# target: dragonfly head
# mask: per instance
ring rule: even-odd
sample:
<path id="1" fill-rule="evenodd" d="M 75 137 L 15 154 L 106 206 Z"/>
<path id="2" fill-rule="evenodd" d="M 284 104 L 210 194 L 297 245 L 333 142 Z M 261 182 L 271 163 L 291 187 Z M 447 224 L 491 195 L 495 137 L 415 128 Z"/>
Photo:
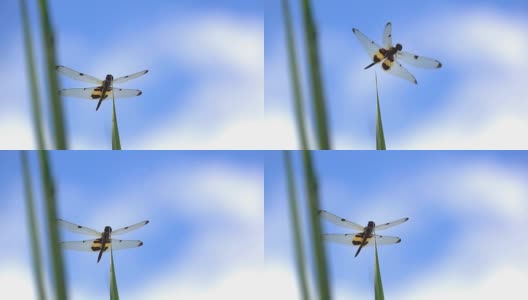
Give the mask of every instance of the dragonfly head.
<path id="1" fill-rule="evenodd" d="M 375 226 L 375 222 L 371 221 L 368 222 L 368 227 L 370 228 L 374 228 Z"/>
<path id="2" fill-rule="evenodd" d="M 114 78 L 113 77 L 111 74 L 109 74 L 107 75 L 105 80 L 109 82 L 112 82 Z"/>
<path id="3" fill-rule="evenodd" d="M 112 232 L 112 228 L 110 226 L 106 226 L 104 230 L 104 233 L 107 234 L 111 233 Z"/>
<path id="4" fill-rule="evenodd" d="M 402 45 L 398 43 L 399 44 L 396 44 L 395 48 L 399 51 L 403 50 L 402 49 Z"/>

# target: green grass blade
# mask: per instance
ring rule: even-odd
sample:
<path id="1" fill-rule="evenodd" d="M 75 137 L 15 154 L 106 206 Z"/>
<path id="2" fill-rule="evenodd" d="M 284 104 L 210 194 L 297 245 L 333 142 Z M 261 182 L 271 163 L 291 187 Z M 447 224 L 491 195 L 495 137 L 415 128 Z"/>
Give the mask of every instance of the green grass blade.
<path id="1" fill-rule="evenodd" d="M 375 300 L 384 300 L 384 296 L 382 283 L 379 265 L 378 255 L 376 239 L 375 240 L 375 275 L 374 284 L 375 296 Z"/>
<path id="2" fill-rule="evenodd" d="M 378 89 L 377 75 L 375 75 L 376 85 L 376 91 L 377 107 L 376 128 L 376 150 L 386 150 L 386 147 L 384 135 L 382 122 L 380 108 L 379 100 Z"/>
<path id="3" fill-rule="evenodd" d="M 57 225 L 57 216 L 55 187 L 50 168 L 50 164 L 47 151 L 41 150 L 38 151 L 44 199 L 46 218 L 47 231 L 49 235 L 49 243 L 51 259 L 53 269 L 54 279 L 55 299 L 62 300 L 67 299 L 66 283 L 64 273 L 64 266 L 60 244 L 59 233 Z"/>
<path id="4" fill-rule="evenodd" d="M 45 67 L 47 73 L 48 85 L 48 89 L 50 101 L 50 106 L 51 118 L 53 122 L 53 130 L 54 134 L 55 148 L 62 150 L 67 149 L 66 131 L 62 105 L 58 92 L 59 89 L 56 71 L 56 61 L 55 42 L 48 9 L 47 0 L 38 0 L 43 40 L 46 66 Z"/>
<path id="5" fill-rule="evenodd" d="M 304 110 L 299 77 L 298 66 L 297 62 L 292 24 L 291 19 L 291 15 L 288 3 L 288 0 L 282 0 L 285 21 L 284 22 L 286 34 L 288 51 L 290 73 L 293 90 L 294 100 L 294 106 L 296 117 L 298 134 L 301 144 L 302 150 L 309 150 L 308 145 L 305 122 Z"/>
<path id="6" fill-rule="evenodd" d="M 113 256 L 113 252 L 111 247 L 110 246 L 111 252 L 110 251 L 111 255 L 110 276 L 110 299 L 113 300 L 119 300 L 119 297 L 117 283 L 115 272 Z"/>
<path id="7" fill-rule="evenodd" d="M 116 100 L 112 99 L 113 110 L 112 119 L 112 150 L 121 150 L 120 138 L 119 133 L 117 120 L 115 108 L 115 101 Z"/>
<path id="8" fill-rule="evenodd" d="M 39 94 L 36 73 L 33 49 L 33 44 L 31 35 L 29 18 L 26 0 L 20 0 L 21 12 L 22 26 L 23 28 L 26 59 L 27 64 L 28 80 L 30 84 L 30 88 L 32 104 L 32 109 L 34 132 L 37 142 L 38 149 L 42 150 L 46 149 L 43 131 L 44 131 L 40 102 L 41 102 Z"/>
<path id="9" fill-rule="evenodd" d="M 38 299 L 42 300 L 46 300 L 44 285 L 41 257 L 40 241 L 37 232 L 36 218 L 34 206 L 33 188 L 29 169 L 27 156 L 25 151 L 20 151 L 22 170 L 25 192 L 26 206 L 28 226 L 30 237 L 31 249 L 32 255 L 33 273 L 36 286 L 36 291 Z"/>
<path id="10" fill-rule="evenodd" d="M 331 149 L 331 141 L 330 141 L 326 109 L 324 95 L 318 52 L 317 35 L 312 15 L 310 1 L 308 0 L 302 0 L 305 40 L 307 52 L 308 65 L 310 78 L 310 86 L 312 95 L 313 108 L 317 131 L 318 145 L 319 149 L 327 150 Z"/>
<path id="11" fill-rule="evenodd" d="M 318 214 L 319 207 L 318 184 L 316 175 L 312 164 L 311 151 L 305 150 L 301 152 L 303 153 L 304 175 L 306 194 L 308 198 L 309 218 L 311 226 L 311 238 L 316 274 L 316 279 L 319 295 L 318 299 L 331 299 L 328 278 L 328 274 L 326 262 L 326 256 L 322 238 L 321 226 Z"/>
<path id="12" fill-rule="evenodd" d="M 290 211 L 290 218 L 292 225 L 294 236 L 294 245 L 298 280 L 300 285 L 302 300 L 308 300 L 309 298 L 307 283 L 307 277 L 305 267 L 305 256 L 304 256 L 301 232 L 301 225 L 298 213 L 297 199 L 296 190 L 292 168 L 291 157 L 290 159 L 289 151 L 283 151 L 284 155 L 285 169 L 286 171 Z"/>

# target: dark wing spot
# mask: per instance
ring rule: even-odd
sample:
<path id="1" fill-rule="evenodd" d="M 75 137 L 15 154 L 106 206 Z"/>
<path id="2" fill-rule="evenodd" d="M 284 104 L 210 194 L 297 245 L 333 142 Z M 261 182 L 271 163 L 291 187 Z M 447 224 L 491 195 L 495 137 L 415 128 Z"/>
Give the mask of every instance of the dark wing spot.
<path id="1" fill-rule="evenodd" d="M 442 65 L 439 61 L 437 68 L 443 67 L 442 66 Z"/>
<path id="2" fill-rule="evenodd" d="M 83 227 L 78 225 L 78 226 L 76 227 L 81 228 Z"/>
<path id="3" fill-rule="evenodd" d="M 128 229 L 129 227 L 128 226 L 123 229 Z"/>
<path id="4" fill-rule="evenodd" d="M 392 35 L 393 34 L 389 34 L 388 37 L 391 37 Z"/>
<path id="5" fill-rule="evenodd" d="M 149 222 L 148 219 L 145 223 L 146 224 L 150 223 Z"/>
<path id="6" fill-rule="evenodd" d="M 420 57 L 418 55 L 414 55 L 414 59 L 418 59 Z"/>
<path id="7" fill-rule="evenodd" d="M 139 93 L 136 95 L 138 96 L 142 94 L 142 92 L 140 90 Z"/>
<path id="8" fill-rule="evenodd" d="M 355 33 L 357 29 L 353 28 L 352 31 Z"/>
<path id="9" fill-rule="evenodd" d="M 80 76 L 84 76 L 86 74 L 82 73 L 79 73 Z"/>
<path id="10" fill-rule="evenodd" d="M 128 78 L 129 76 L 128 75 L 123 78 Z"/>
<path id="11" fill-rule="evenodd" d="M 400 243 L 401 241 L 401 237 L 400 239 L 395 243 Z"/>
<path id="12" fill-rule="evenodd" d="M 375 44 L 374 41 L 371 41 L 371 44 Z"/>
<path id="13" fill-rule="evenodd" d="M 141 243 L 138 245 L 138 247 L 143 245 L 143 242 L 139 242 Z"/>
<path id="14" fill-rule="evenodd" d="M 341 220 L 342 222 L 346 221 L 346 219 L 342 218 Z"/>

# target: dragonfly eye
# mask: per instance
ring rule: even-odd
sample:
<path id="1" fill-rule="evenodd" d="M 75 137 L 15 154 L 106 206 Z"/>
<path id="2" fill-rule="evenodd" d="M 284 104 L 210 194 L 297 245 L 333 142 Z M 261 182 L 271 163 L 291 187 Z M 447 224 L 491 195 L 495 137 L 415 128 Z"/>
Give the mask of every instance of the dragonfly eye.
<path id="1" fill-rule="evenodd" d="M 399 44 L 396 44 L 395 48 L 399 51 L 403 50 L 402 49 L 402 45 L 398 43 Z"/>

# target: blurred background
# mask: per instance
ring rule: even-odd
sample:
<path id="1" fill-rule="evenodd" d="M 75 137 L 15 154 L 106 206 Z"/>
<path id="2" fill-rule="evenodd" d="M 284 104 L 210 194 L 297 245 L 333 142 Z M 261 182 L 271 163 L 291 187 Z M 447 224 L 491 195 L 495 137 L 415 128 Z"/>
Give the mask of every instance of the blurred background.
<path id="1" fill-rule="evenodd" d="M 399 244 L 379 246 L 378 251 L 383 286 L 386 298 L 403 300 L 450 299 L 454 300 L 516 298 L 524 293 L 524 286 L 528 279 L 528 244 L 525 231 L 528 225 L 528 153 L 513 151 L 466 151 L 462 152 L 418 151 L 377 152 L 371 151 L 311 151 L 319 181 L 320 208 L 365 226 L 371 220 L 377 223 L 384 223 L 406 217 L 411 219 L 405 223 L 378 233 L 382 235 L 397 236 L 403 240 Z M 265 254 L 267 284 L 274 287 L 275 294 L 267 295 L 273 299 L 301 299 L 296 276 L 292 233 L 282 153 L 268 152 L 265 159 Z M 325 242 L 328 271 L 333 299 L 374 299 L 374 251 L 372 247 L 362 249 L 358 257 L 354 257 L 357 248 L 341 244 Z M 306 199 L 303 185 L 297 184 L 300 196 L 302 224 L 304 229 L 308 227 Z M 343 228 L 322 220 L 323 233 L 354 233 L 351 229 Z M 303 175 L 300 152 L 293 154 L 297 183 Z M 307 230 L 303 230 L 304 251 L 310 251 Z M 307 268 L 313 273 L 312 257 L 308 256 Z M 314 282 L 308 280 L 310 290 L 314 290 Z"/>
<path id="2" fill-rule="evenodd" d="M 141 89 L 143 93 L 140 97 L 117 99 L 116 106 L 123 149 L 263 149 L 262 140 L 259 136 L 263 121 L 263 22 L 262 1 L 227 0 L 215 1 L 113 1 L 70 2 L 49 0 L 49 8 L 56 39 L 57 63 L 102 79 L 108 74 L 122 77 L 148 68 L 148 74 L 118 87 Z M 3 1 L 0 5 L 0 38 L 3 42 L 0 51 L 0 88 L 3 92 L 0 103 L 3 109 L 0 113 L 0 149 L 36 149 L 32 128 L 29 87 L 26 66 L 19 1 Z M 64 110 L 70 149 L 111 149 L 111 101 L 105 101 L 99 111 L 95 111 L 96 101 L 73 98 L 63 98 Z M 28 1 L 39 74 L 44 77 L 42 46 L 40 36 L 41 30 L 35 1 Z M 90 87 L 89 83 L 74 81 L 60 74 L 59 79 L 63 88 Z M 41 84 L 41 91 L 46 93 L 45 86 Z"/>
<path id="3" fill-rule="evenodd" d="M 101 231 L 108 225 L 115 229 L 134 224 L 143 220 L 151 220 L 148 225 L 122 236 L 121 239 L 143 240 L 143 247 L 113 252 L 119 291 L 122 299 L 247 299 L 260 286 L 263 257 L 263 175 L 262 154 L 258 152 L 227 152 L 221 151 L 201 152 L 167 152 L 137 151 L 115 152 L 95 151 L 83 152 L 75 151 L 61 152 L 55 151 L 50 154 L 52 172 L 55 177 L 59 218 Z M 36 299 L 34 288 L 26 213 L 19 153 L 2 151 L 0 155 L 0 225 L 6 245 L 0 249 L 0 290 L 3 295 L 18 295 L 16 299 Z M 63 251 L 70 299 L 104 299 L 108 297 L 110 253 L 104 253 L 101 262 L 97 264 L 97 254 L 87 252 Z M 33 183 L 37 196 L 37 222 L 41 236 L 47 236 L 44 229 L 41 184 L 34 179 Z M 89 236 L 71 233 L 61 229 L 62 241 L 89 240 Z M 32 175 L 38 175 L 36 153 L 29 154 Z M 48 251 L 44 255 L 46 280 L 51 278 Z"/>
<path id="4" fill-rule="evenodd" d="M 528 70 L 528 58 L 525 54 L 528 44 L 528 2 L 521 0 L 489 1 L 477 0 L 432 2 L 428 1 L 388 1 L 380 2 L 335 0 L 337 1 L 311 1 L 319 42 L 319 53 L 333 149 L 375 149 L 376 92 L 374 71 L 378 73 L 379 95 L 387 149 L 528 149 L 528 139 L 519 139 L 528 129 L 528 109 L 526 77 Z M 276 133 L 269 142 L 270 147 L 277 149 L 300 149 L 296 134 L 281 1 L 275 0 L 265 2 L 265 105 L 267 128 Z M 402 43 L 404 50 L 441 61 L 443 65 L 441 69 L 426 70 L 403 64 L 417 79 L 418 86 L 384 72 L 378 66 L 363 71 L 370 59 L 351 29 L 357 28 L 376 42 L 381 43 L 384 26 L 388 21 L 392 21 L 393 43 Z M 305 99 L 309 96 L 301 9 L 297 1 L 290 1 L 298 53 Z"/>

